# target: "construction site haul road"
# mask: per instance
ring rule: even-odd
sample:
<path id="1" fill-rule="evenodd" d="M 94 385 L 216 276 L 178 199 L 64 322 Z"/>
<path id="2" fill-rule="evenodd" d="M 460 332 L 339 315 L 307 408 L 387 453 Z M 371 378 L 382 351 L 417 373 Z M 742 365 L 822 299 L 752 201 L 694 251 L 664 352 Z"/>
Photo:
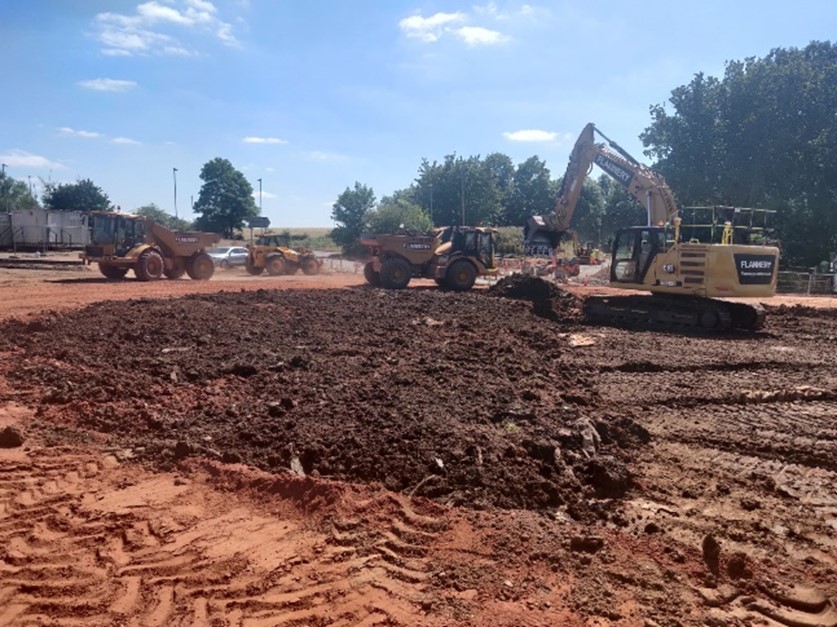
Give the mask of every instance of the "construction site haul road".
<path id="1" fill-rule="evenodd" d="M 722 335 L 658 333 L 588 325 L 578 316 L 592 288 L 563 289 L 542 280 L 513 274 L 491 287 L 462 292 L 436 289 L 431 279 L 403 291 L 374 288 L 359 274 L 284 277 L 280 286 L 245 274 L 206 281 L 109 282 L 88 267 L 54 275 L 0 269 L 0 625 L 104 625 L 837 625 L 837 565 L 837 350 L 837 312 L 827 299 L 773 299 L 762 331 Z"/>

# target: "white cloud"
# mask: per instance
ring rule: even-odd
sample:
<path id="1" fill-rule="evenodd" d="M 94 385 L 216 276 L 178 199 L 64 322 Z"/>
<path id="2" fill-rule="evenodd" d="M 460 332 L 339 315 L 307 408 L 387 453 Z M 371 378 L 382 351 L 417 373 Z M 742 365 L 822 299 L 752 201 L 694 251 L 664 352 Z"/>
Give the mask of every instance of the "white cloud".
<path id="1" fill-rule="evenodd" d="M 554 142 L 558 137 L 558 133 L 534 129 L 528 129 L 511 132 L 504 132 L 503 135 L 507 140 L 518 142 Z"/>
<path id="2" fill-rule="evenodd" d="M 65 166 L 57 162 L 52 161 L 45 157 L 17 149 L 13 149 L 5 154 L 0 154 L 0 160 L 10 168 L 18 167 L 52 169 L 65 169 Z"/>
<path id="3" fill-rule="evenodd" d="M 455 30 L 454 33 L 464 41 L 468 46 L 489 45 L 493 45 L 503 43 L 509 40 L 507 36 L 499 32 L 481 27 L 475 26 L 466 26 Z"/>
<path id="4" fill-rule="evenodd" d="M 446 26 L 450 24 L 463 22 L 466 18 L 465 14 L 461 12 L 451 13 L 444 13 L 440 12 L 426 18 L 419 15 L 410 16 L 399 21 L 399 26 L 408 38 L 416 38 L 426 42 L 433 42 L 437 41 L 444 31 Z"/>
<path id="5" fill-rule="evenodd" d="M 82 138 L 89 139 L 93 139 L 103 137 L 100 133 L 92 131 L 79 130 L 73 129 L 69 127 L 62 127 L 58 129 L 60 135 L 65 136 L 69 136 Z"/>
<path id="6" fill-rule="evenodd" d="M 137 5 L 134 14 L 102 13 L 96 15 L 97 39 L 106 46 L 101 52 L 108 56 L 162 55 L 192 56 L 197 54 L 170 32 L 186 33 L 193 31 L 214 36 L 223 44 L 229 46 L 240 46 L 239 41 L 234 37 L 232 25 L 223 21 L 218 17 L 215 5 L 207 0 L 152 0 Z"/>
<path id="7" fill-rule="evenodd" d="M 243 143 L 258 144 L 287 144 L 287 141 L 279 138 L 271 137 L 267 137 L 249 136 L 242 139 Z"/>
<path id="8" fill-rule="evenodd" d="M 100 78 L 91 80 L 79 81 L 77 84 L 85 88 L 100 91 L 122 92 L 132 89 L 138 85 L 135 81 L 125 80 L 121 80 L 106 78 Z"/>
<path id="9" fill-rule="evenodd" d="M 119 136 L 121 137 L 116 137 L 112 139 L 112 143 L 118 144 L 129 145 L 141 145 L 141 142 L 130 138 Z"/>
<path id="10" fill-rule="evenodd" d="M 188 16 L 180 13 L 179 11 L 170 7 L 164 6 L 154 1 L 137 5 L 137 14 L 147 21 L 152 23 L 160 21 L 166 21 L 183 25 L 192 25 L 195 21 Z"/>
<path id="11" fill-rule="evenodd" d="M 342 155 L 342 154 L 324 151 L 313 151 L 308 154 L 309 159 L 322 162 L 329 161 L 343 161 L 348 159 L 347 155 Z"/>
<path id="12" fill-rule="evenodd" d="M 276 199 L 278 196 L 275 194 L 262 190 L 261 195 L 262 195 L 262 199 Z M 253 194 L 254 199 L 258 200 L 259 196 L 259 192 L 257 189 Z"/>

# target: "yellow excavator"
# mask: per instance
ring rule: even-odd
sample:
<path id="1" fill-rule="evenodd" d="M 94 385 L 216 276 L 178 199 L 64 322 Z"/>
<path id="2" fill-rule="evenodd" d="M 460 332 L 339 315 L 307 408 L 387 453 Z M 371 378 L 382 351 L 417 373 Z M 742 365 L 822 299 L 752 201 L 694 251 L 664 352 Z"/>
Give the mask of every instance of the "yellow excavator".
<path id="1" fill-rule="evenodd" d="M 647 209 L 647 225 L 619 229 L 613 239 L 609 287 L 650 292 L 653 296 L 641 295 L 587 298 L 585 309 L 591 320 L 623 325 L 660 326 L 672 328 L 692 328 L 716 331 L 735 329 L 755 330 L 763 325 L 765 314 L 762 306 L 724 300 L 737 297 L 771 298 L 776 290 L 779 250 L 776 246 L 733 243 L 743 228 L 730 221 L 725 222 L 719 242 L 683 241 L 679 210 L 673 194 L 662 176 L 639 162 L 590 123 L 584 128 L 573 149 L 554 210 L 549 214 L 530 218 L 525 228 L 525 246 L 549 245 L 554 248 L 568 231 L 585 179 L 595 164 L 622 185 L 632 197 Z M 596 133 L 606 142 L 596 143 Z"/>

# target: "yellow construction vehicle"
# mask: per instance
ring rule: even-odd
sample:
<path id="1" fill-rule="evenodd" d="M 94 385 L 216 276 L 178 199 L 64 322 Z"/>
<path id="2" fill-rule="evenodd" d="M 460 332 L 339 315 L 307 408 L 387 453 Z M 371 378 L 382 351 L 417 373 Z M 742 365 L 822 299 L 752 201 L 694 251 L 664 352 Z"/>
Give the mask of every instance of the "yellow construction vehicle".
<path id="1" fill-rule="evenodd" d="M 404 231 L 392 234 L 364 234 L 359 242 L 369 249 L 371 258 L 364 267 L 364 275 L 369 284 L 390 289 L 403 289 L 408 285 L 412 277 L 433 278 L 439 286 L 456 291 L 466 291 L 472 289 L 477 277 L 497 273 L 494 263 L 494 230 L 489 228 L 464 226 L 460 227 L 438 227 L 427 233 Z"/>
<path id="2" fill-rule="evenodd" d="M 255 276 L 262 274 L 265 270 L 272 276 L 295 273 L 301 269 L 305 275 L 315 275 L 320 272 L 322 263 L 314 254 L 312 250 L 306 247 L 292 248 L 288 237 L 277 234 L 259 236 L 254 245 L 248 245 L 249 254 L 245 263 L 245 267 L 248 273 Z"/>
<path id="3" fill-rule="evenodd" d="M 144 216 L 98 211 L 90 213 L 90 242 L 80 256 L 86 263 L 97 263 L 102 274 L 108 279 L 117 280 L 124 278 L 130 269 L 140 281 L 150 281 L 162 278 L 177 279 L 186 274 L 194 280 L 208 280 L 214 274 L 214 264 L 205 249 L 220 240 L 220 235 L 213 233 L 172 231 Z"/>
<path id="4" fill-rule="evenodd" d="M 758 329 L 764 322 L 764 310 L 759 306 L 721 300 L 732 297 L 769 297 L 775 295 L 779 253 L 775 246 L 735 244 L 732 237 L 739 227 L 731 221 L 725 226 L 720 242 L 683 241 L 679 210 L 672 193 L 662 176 L 641 164 L 591 123 L 584 128 L 573 149 L 554 210 L 549 215 L 530 217 L 525 230 L 526 247 L 544 243 L 554 248 L 568 230 L 585 178 L 595 164 L 620 183 L 647 211 L 647 225 L 619 229 L 613 241 L 609 286 L 622 289 L 650 291 L 654 297 L 643 296 L 587 298 L 587 314 L 591 319 L 627 324 L 653 324 L 683 328 L 688 327 L 711 330 L 742 329 Z M 596 132 L 608 143 L 595 143 Z"/>

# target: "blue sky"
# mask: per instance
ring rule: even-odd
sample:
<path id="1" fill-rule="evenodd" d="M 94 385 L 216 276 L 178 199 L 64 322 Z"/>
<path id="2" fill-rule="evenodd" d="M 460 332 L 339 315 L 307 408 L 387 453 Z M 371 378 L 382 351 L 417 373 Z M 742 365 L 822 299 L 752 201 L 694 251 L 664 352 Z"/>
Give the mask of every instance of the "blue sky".
<path id="1" fill-rule="evenodd" d="M 697 71 L 721 76 L 725 60 L 765 55 L 774 47 L 804 46 L 812 40 L 829 40 L 837 30 L 837 3 L 832 0 L 659 2 L 567 1 L 494 2 L 339 0 L 2 0 L 0 10 L 0 158 L 12 177 L 39 185 L 40 178 L 64 183 L 89 177 L 127 212 L 150 202 L 174 213 L 174 167 L 177 171 L 177 213 L 191 218 L 190 197 L 199 194 L 201 165 L 215 157 L 225 157 L 251 181 L 257 197 L 261 177 L 263 212 L 275 226 L 331 226 L 331 205 L 342 190 L 358 181 L 373 187 L 379 198 L 413 182 L 422 158 L 441 161 L 446 154 L 481 155 L 502 151 L 518 163 L 535 154 L 545 160 L 554 177 L 562 176 L 573 140 L 589 120 L 644 161 L 638 136 L 650 121 L 649 105 L 666 101 L 672 89 L 688 82 Z"/>

